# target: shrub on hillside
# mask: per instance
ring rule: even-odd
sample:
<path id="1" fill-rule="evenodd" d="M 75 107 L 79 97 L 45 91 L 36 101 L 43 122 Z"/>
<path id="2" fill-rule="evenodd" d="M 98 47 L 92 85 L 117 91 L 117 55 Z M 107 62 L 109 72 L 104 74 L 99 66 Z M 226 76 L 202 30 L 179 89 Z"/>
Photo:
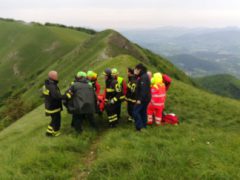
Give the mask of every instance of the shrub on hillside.
<path id="1" fill-rule="evenodd" d="M 15 121 L 20 118 L 27 113 L 33 109 L 33 105 L 30 103 L 28 104 L 23 101 L 20 97 L 11 97 L 6 100 L 5 100 L 4 104 L 5 108 L 2 113 L 2 116 L 10 120 L 11 121 Z"/>

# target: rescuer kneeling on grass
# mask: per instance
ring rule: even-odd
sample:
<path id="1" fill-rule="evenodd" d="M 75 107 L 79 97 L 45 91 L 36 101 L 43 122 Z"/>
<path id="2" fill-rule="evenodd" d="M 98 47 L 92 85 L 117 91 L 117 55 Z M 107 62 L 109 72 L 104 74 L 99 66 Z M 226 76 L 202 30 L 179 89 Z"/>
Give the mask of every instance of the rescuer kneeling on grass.
<path id="1" fill-rule="evenodd" d="M 47 116 L 51 116 L 51 121 L 49 125 L 48 126 L 46 134 L 48 136 L 56 136 L 60 135 L 60 132 L 59 132 L 61 124 L 61 120 L 62 102 L 62 96 L 59 88 L 57 84 L 58 84 L 58 73 L 55 71 L 50 71 L 48 74 L 48 78 L 45 82 L 45 84 L 43 88 L 43 92 L 42 92 L 45 99 L 45 112 Z"/>

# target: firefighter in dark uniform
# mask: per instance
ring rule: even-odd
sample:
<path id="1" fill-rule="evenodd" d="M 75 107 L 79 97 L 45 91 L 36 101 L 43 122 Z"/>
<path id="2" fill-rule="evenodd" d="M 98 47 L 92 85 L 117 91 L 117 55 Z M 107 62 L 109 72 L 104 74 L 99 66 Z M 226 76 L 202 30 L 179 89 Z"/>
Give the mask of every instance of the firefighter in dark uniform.
<path id="1" fill-rule="evenodd" d="M 117 83 L 119 93 L 122 95 L 120 95 L 120 99 L 117 103 L 117 111 L 118 121 L 121 117 L 121 108 L 122 102 L 126 101 L 125 100 L 125 96 L 127 91 L 127 85 L 124 79 L 125 78 L 120 77 L 119 74 L 118 70 L 115 68 L 113 68 L 112 71 L 112 75 L 115 80 L 117 80 L 118 84 Z"/>
<path id="2" fill-rule="evenodd" d="M 134 74 L 134 69 L 130 68 L 128 68 L 128 79 L 127 90 L 126 97 L 127 107 L 129 118 L 128 116 L 128 121 L 133 122 L 134 122 L 133 114 L 133 110 L 134 106 L 136 103 L 136 93 L 137 79 L 135 75 Z"/>
<path id="3" fill-rule="evenodd" d="M 113 78 L 111 69 L 106 69 L 104 73 L 105 77 L 106 88 L 105 91 L 105 108 L 107 113 L 109 124 L 110 127 L 112 128 L 116 127 L 117 121 L 118 123 L 117 108 L 117 104 L 120 99 L 121 94 L 119 91 L 118 84 L 117 80 Z"/>
<path id="4" fill-rule="evenodd" d="M 48 74 L 48 78 L 45 82 L 45 84 L 43 88 L 43 95 L 45 99 L 45 112 L 47 116 L 51 116 L 51 121 L 49 125 L 48 126 L 46 134 L 48 136 L 59 136 L 60 134 L 59 130 L 60 130 L 61 125 L 61 121 L 62 101 L 62 96 L 59 88 L 57 84 L 58 84 L 58 73 L 55 71 L 50 71 Z"/>

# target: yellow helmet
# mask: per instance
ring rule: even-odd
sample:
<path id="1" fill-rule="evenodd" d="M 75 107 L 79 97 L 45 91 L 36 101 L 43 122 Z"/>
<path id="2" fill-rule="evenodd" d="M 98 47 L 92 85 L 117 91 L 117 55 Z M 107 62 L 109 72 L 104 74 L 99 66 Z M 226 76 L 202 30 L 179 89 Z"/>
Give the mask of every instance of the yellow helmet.
<path id="1" fill-rule="evenodd" d="M 156 72 L 153 76 L 154 80 L 154 84 L 162 84 L 163 83 L 163 79 L 162 74 L 158 72 L 157 74 Z"/>
<path id="2" fill-rule="evenodd" d="M 112 69 L 112 74 L 113 76 L 117 76 L 119 74 L 117 69 L 115 68 Z"/>

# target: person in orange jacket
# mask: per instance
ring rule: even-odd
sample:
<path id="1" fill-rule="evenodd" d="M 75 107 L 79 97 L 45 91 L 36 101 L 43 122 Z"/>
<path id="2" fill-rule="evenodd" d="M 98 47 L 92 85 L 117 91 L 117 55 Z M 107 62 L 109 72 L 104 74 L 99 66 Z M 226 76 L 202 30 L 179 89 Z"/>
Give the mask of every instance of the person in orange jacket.
<path id="1" fill-rule="evenodd" d="M 168 91 L 170 87 L 172 80 L 167 74 L 164 74 L 162 75 L 163 79 L 163 83 L 164 83 L 166 87 L 166 91 Z"/>
<path id="2" fill-rule="evenodd" d="M 163 82 L 163 78 L 161 73 L 156 73 L 153 76 L 152 80 L 151 78 L 151 94 L 152 96 L 151 101 L 148 106 L 147 112 L 148 118 L 148 125 L 152 125 L 153 124 L 153 120 L 155 117 L 155 122 L 157 126 L 161 125 L 162 119 L 162 115 L 164 107 L 164 105 L 166 97 L 166 87 L 164 83 Z"/>

